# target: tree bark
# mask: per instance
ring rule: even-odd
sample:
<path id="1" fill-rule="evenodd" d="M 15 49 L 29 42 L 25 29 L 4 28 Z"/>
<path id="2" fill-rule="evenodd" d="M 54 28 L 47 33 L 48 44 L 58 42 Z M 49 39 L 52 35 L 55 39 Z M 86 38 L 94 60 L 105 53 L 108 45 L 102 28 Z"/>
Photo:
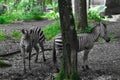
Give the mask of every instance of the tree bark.
<path id="1" fill-rule="evenodd" d="M 58 0 L 59 6 L 60 19 L 61 27 L 62 34 L 63 44 L 63 62 L 62 60 L 63 64 L 63 67 L 61 72 L 65 72 L 62 74 L 64 74 L 64 78 L 62 79 L 58 79 L 61 80 L 67 79 L 70 80 L 79 80 L 79 78 L 74 76 L 78 75 L 77 74 L 77 46 L 78 48 L 77 43 L 78 45 L 77 37 L 75 29 L 75 25 L 72 12 L 71 4 L 71 0 Z"/>
<path id="2" fill-rule="evenodd" d="M 86 0 L 74 0 L 76 1 L 75 4 L 75 9 L 76 21 L 78 25 L 77 26 L 78 29 L 82 28 L 80 29 L 85 30 L 88 25 L 87 22 L 87 9 Z"/>
<path id="3" fill-rule="evenodd" d="M 105 13 L 108 15 L 117 14 L 119 14 L 120 12 L 120 0 L 106 0 L 106 4 L 107 8 Z"/>

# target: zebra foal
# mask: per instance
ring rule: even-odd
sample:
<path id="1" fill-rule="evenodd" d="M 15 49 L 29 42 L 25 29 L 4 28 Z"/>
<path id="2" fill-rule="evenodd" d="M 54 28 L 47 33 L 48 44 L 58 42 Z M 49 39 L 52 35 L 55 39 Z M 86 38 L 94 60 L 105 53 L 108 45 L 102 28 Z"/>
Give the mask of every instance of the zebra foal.
<path id="1" fill-rule="evenodd" d="M 31 54 L 33 47 L 36 51 L 37 52 L 35 62 L 37 62 L 38 58 L 39 51 L 39 47 L 40 46 L 43 54 L 43 60 L 46 61 L 44 53 L 44 48 L 43 44 L 45 41 L 45 37 L 42 30 L 40 29 L 42 28 L 36 27 L 34 28 L 32 28 L 28 30 L 24 29 L 21 30 L 22 34 L 22 37 L 20 43 L 21 51 L 23 59 L 24 68 L 24 72 L 26 72 L 26 69 L 25 62 L 26 64 L 25 59 L 25 53 L 28 53 L 29 55 L 29 69 L 31 69 L 30 65 L 31 55 Z M 38 47 L 38 43 L 39 45 Z"/>
<path id="2" fill-rule="evenodd" d="M 83 70 L 89 69 L 88 65 L 87 64 L 88 54 L 93 47 L 94 46 L 94 42 L 98 40 L 97 39 L 101 36 L 106 42 L 109 42 L 110 41 L 110 37 L 108 35 L 107 31 L 107 27 L 104 23 L 100 22 L 99 24 L 92 28 L 91 32 L 90 33 L 78 34 L 77 36 L 79 47 L 77 50 L 79 51 L 77 52 L 84 51 L 83 62 L 83 67 L 82 65 Z M 53 49 L 53 61 L 58 72 L 59 68 L 58 70 L 58 63 L 56 59 L 57 59 L 56 55 L 56 51 L 57 51 L 59 56 L 62 51 L 62 46 L 63 46 L 62 42 L 62 38 L 61 34 L 60 34 L 56 36 L 54 40 Z"/>

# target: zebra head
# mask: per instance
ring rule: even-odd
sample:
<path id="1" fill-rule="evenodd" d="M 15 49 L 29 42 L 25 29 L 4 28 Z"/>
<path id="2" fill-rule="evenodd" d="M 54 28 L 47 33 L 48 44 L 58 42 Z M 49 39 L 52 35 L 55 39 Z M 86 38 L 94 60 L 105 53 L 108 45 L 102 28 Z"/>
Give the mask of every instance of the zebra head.
<path id="1" fill-rule="evenodd" d="M 31 48 L 31 39 L 30 34 L 28 30 L 22 29 L 21 31 L 23 35 L 22 36 L 22 44 L 26 51 L 27 51 L 28 53 Z"/>
<path id="2" fill-rule="evenodd" d="M 111 41 L 110 40 L 110 38 L 107 31 L 107 27 L 106 24 L 102 23 L 100 23 L 100 24 L 99 28 L 100 26 L 99 33 L 100 31 L 100 36 L 107 42 Z"/>

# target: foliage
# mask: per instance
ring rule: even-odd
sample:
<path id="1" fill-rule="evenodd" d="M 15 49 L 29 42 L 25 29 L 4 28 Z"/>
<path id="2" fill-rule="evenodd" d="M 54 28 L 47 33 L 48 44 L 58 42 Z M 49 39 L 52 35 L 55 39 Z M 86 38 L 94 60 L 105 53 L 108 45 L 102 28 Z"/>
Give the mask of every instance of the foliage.
<path id="1" fill-rule="evenodd" d="M 45 2 L 48 6 L 48 4 L 52 4 L 52 0 L 45 0 Z"/>
<path id="2" fill-rule="evenodd" d="M 82 29 L 77 29 L 77 32 L 78 34 L 83 33 L 90 33 L 93 27 L 92 26 L 88 26 L 85 30 L 86 31 L 80 30 Z"/>
<path id="3" fill-rule="evenodd" d="M 23 16 L 23 20 L 27 21 L 28 20 L 39 20 L 43 19 L 42 15 L 37 15 L 29 13 L 28 13 L 24 15 Z"/>
<path id="4" fill-rule="evenodd" d="M 37 6 L 35 1 L 34 3 L 34 0 L 30 0 L 30 3 L 29 0 L 21 0 L 17 1 L 20 2 L 16 4 L 18 5 L 15 5 L 15 1 L 17 0 L 13 1 L 15 0 L 10 0 L 8 3 L 8 0 L 6 4 L 8 8 L 7 10 L 4 14 L 0 15 L 0 24 L 9 23 L 11 23 L 15 21 L 22 20 L 26 20 L 30 19 L 31 20 L 32 19 L 39 20 L 43 17 L 40 16 L 43 14 L 40 4 L 39 6 Z M 5 4 L 4 1 L 5 0 L 1 1 L 0 2 L 1 4 Z"/>
<path id="5" fill-rule="evenodd" d="M 11 19 L 10 15 L 4 15 L 0 16 L 0 24 L 8 23 L 12 23 L 12 19 Z"/>
<path id="6" fill-rule="evenodd" d="M 17 20 L 22 20 L 23 16 L 22 18 L 22 14 L 18 13 L 13 13 L 15 12 L 11 13 L 7 13 L 0 16 L 0 24 L 9 23 L 11 23 Z"/>
<path id="7" fill-rule="evenodd" d="M 12 66 L 12 65 L 2 61 L 0 61 L 0 67 L 8 67 Z"/>
<path id="8" fill-rule="evenodd" d="M 7 34 L 2 30 L 0 30 L 0 41 L 8 39 L 7 38 Z"/>
<path id="9" fill-rule="evenodd" d="M 56 80 L 64 80 L 65 76 L 65 72 L 63 71 L 65 71 L 63 67 L 61 70 L 57 75 L 55 79 Z"/>
<path id="10" fill-rule="evenodd" d="M 20 39 L 22 35 L 18 30 L 14 30 L 11 32 L 11 36 L 16 40 L 20 40 Z"/>
<path id="11" fill-rule="evenodd" d="M 54 22 L 54 23 L 49 25 L 43 29 L 43 31 L 47 39 L 50 40 L 58 34 L 60 33 L 60 25 L 59 21 L 58 21 Z"/>
<path id="12" fill-rule="evenodd" d="M 44 15 L 43 14 L 43 18 L 46 18 L 51 20 L 52 19 L 58 19 L 59 17 L 59 13 L 52 10 L 49 12 Z"/>
<path id="13" fill-rule="evenodd" d="M 59 14 L 57 9 L 58 7 L 58 2 L 55 2 L 52 4 L 47 5 L 48 10 L 49 9 L 54 9 L 52 10 L 51 10 L 43 16 L 44 18 L 51 19 L 58 19 L 59 18 Z"/>
<path id="14" fill-rule="evenodd" d="M 69 76 L 71 80 L 80 80 L 79 76 L 76 74 L 78 73 L 76 73 L 73 71 L 74 72 L 70 74 L 72 75 L 68 75 L 68 77 L 66 77 L 65 76 L 65 72 L 63 71 L 65 71 L 63 67 L 61 70 L 56 76 L 55 80 L 70 80 L 68 79 Z"/>
<path id="15" fill-rule="evenodd" d="M 99 21 L 103 20 L 107 17 L 105 15 L 104 17 L 99 14 L 103 11 L 104 11 L 106 7 L 104 6 L 97 6 L 99 7 L 91 8 L 88 10 L 88 20 L 92 20 Z"/>

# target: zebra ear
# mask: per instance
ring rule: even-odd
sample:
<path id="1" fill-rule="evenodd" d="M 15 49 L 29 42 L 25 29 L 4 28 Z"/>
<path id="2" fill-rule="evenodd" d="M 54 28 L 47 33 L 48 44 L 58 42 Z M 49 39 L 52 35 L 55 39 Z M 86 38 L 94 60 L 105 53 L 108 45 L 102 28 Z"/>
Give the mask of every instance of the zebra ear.
<path id="1" fill-rule="evenodd" d="M 27 32 L 27 30 L 23 29 L 21 30 L 22 34 L 26 34 Z"/>

